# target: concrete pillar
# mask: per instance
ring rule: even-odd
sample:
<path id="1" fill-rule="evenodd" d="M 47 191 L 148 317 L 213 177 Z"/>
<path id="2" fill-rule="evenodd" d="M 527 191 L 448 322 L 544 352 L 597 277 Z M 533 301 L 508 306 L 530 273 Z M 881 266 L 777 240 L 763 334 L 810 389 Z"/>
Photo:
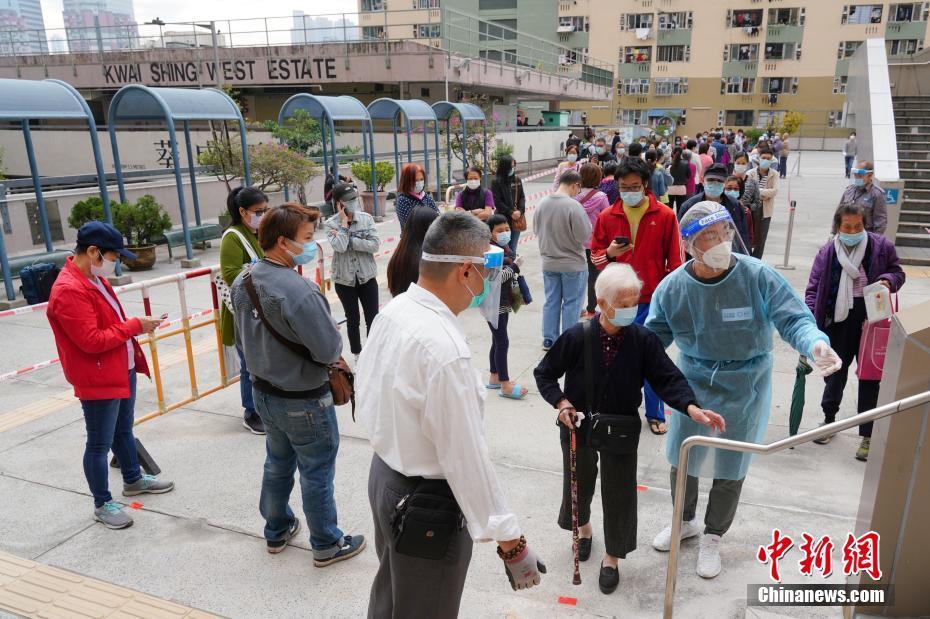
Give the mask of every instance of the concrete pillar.
<path id="1" fill-rule="evenodd" d="M 847 618 L 860 614 L 899 617 L 930 616 L 930 594 L 928 588 L 930 569 L 930 475 L 930 405 L 925 405 L 875 422 L 856 524 L 856 536 L 871 530 L 880 533 L 880 565 L 883 577 L 876 584 L 890 584 L 894 586 L 892 603 L 881 607 L 865 606 L 844 608 Z M 893 320 L 885 361 L 879 406 L 927 391 L 930 385 L 930 302 L 900 311 Z M 874 584 L 870 576 L 864 574 L 849 578 L 849 584 Z"/>

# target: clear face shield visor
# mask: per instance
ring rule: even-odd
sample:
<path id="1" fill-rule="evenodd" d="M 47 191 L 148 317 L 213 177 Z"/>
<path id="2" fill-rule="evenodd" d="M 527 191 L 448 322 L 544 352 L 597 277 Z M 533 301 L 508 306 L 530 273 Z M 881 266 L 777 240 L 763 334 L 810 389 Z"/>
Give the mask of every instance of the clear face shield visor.
<path id="1" fill-rule="evenodd" d="M 421 259 L 431 262 L 460 263 L 468 263 L 482 266 L 484 271 L 481 288 L 470 288 L 473 298 L 473 307 L 477 307 L 484 317 L 493 327 L 497 328 L 499 313 L 501 290 L 501 280 L 504 256 L 504 250 L 500 247 L 491 245 L 482 257 L 453 255 L 441 255 L 422 253 Z"/>
<path id="2" fill-rule="evenodd" d="M 729 268 L 731 255 L 735 253 L 750 254 L 729 213 L 726 209 L 721 209 L 688 224 L 681 229 L 681 235 L 684 242 L 686 251 L 698 261 L 713 269 L 722 270 Z"/>

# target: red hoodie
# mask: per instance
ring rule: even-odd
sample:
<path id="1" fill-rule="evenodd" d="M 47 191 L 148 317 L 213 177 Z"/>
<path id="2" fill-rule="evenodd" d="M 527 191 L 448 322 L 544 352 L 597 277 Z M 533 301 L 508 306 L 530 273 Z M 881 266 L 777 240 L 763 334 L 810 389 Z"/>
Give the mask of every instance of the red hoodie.
<path id="1" fill-rule="evenodd" d="M 677 220 L 674 211 L 658 201 L 651 193 L 647 193 L 649 204 L 639 224 L 633 249 L 607 261 L 623 262 L 630 264 L 643 283 L 640 299 L 640 303 L 649 303 L 655 289 L 664 277 L 683 264 L 684 257 Z M 632 237 L 630 223 L 622 207 L 622 201 L 618 199 L 610 208 L 601 212 L 594 227 L 591 245 L 592 261 L 597 265 L 597 258 L 605 257 L 605 250 L 616 236 Z M 608 262 L 603 262 L 597 267 L 603 269 Z"/>
<path id="2" fill-rule="evenodd" d="M 142 333 L 141 323 L 137 317 L 123 321 L 116 313 L 97 287 L 73 264 L 73 257 L 69 257 L 64 268 L 53 285 L 47 310 L 47 316 L 53 330 L 62 367 L 66 378 L 73 387 L 76 397 L 83 400 L 121 399 L 130 397 L 128 374 L 129 369 L 126 342 L 131 339 L 134 350 L 135 368 L 138 373 L 149 375 L 147 360 L 133 337 Z M 101 280 L 107 292 L 117 298 L 108 282 Z"/>

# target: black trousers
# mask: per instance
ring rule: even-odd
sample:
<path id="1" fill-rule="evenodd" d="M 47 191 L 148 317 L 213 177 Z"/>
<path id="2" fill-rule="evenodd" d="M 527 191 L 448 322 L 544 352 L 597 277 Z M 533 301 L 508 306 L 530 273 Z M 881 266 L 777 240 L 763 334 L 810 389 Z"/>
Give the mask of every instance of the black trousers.
<path id="1" fill-rule="evenodd" d="M 637 452 L 621 456 L 607 453 L 600 454 L 586 445 L 577 445 L 576 462 L 578 493 L 578 526 L 583 526 L 589 523 L 598 470 L 598 462 L 600 458 L 601 493 L 604 522 L 604 537 L 607 554 L 621 559 L 636 549 L 637 531 Z M 563 493 L 558 522 L 560 528 L 571 531 L 572 525 L 570 470 L 570 442 L 566 440 L 561 442 L 563 458 Z"/>
<path id="2" fill-rule="evenodd" d="M 361 303 L 365 318 L 366 326 L 366 333 L 370 332 L 373 321 L 378 312 L 378 284 L 375 277 L 362 284 L 356 279 L 356 284 L 352 286 L 335 283 L 335 291 L 343 307 L 346 317 L 347 329 L 351 352 L 358 355 L 361 351 L 360 320 L 359 303 Z"/>
<path id="3" fill-rule="evenodd" d="M 591 249 L 585 249 L 588 269 L 587 288 L 587 301 L 586 310 L 593 313 L 597 307 L 597 302 L 595 292 L 595 284 L 600 271 L 593 263 L 591 259 Z"/>
<path id="4" fill-rule="evenodd" d="M 670 195 L 669 197 L 670 203 L 669 205 L 675 212 L 677 216 L 679 214 L 681 205 L 694 194 L 689 195 Z"/>
<path id="5" fill-rule="evenodd" d="M 753 246 L 752 248 L 748 248 L 751 252 L 751 256 L 761 260 L 763 255 L 767 237 L 770 228 L 771 218 L 764 218 L 762 215 L 762 207 L 757 210 L 752 212 L 753 228 L 753 239 L 751 239 Z"/>
<path id="6" fill-rule="evenodd" d="M 830 339 L 830 344 L 842 360 L 842 369 L 825 378 L 825 386 L 821 404 L 825 419 L 829 423 L 834 421 L 839 410 L 848 377 L 849 367 L 854 358 L 858 361 L 858 353 L 863 325 L 866 315 L 863 298 L 856 297 L 846 320 L 831 324 L 824 330 Z M 861 413 L 876 408 L 880 389 L 880 380 L 859 380 L 857 412 Z M 871 438 L 873 423 L 868 422 L 859 426 L 859 436 Z"/>
<path id="7" fill-rule="evenodd" d="M 509 313 L 499 314 L 497 329 L 489 323 L 488 324 L 492 334 L 492 342 L 489 355 L 489 361 L 490 373 L 498 375 L 499 381 L 504 382 L 510 381 L 507 361 L 509 349 L 509 340 L 508 331 Z"/>
<path id="8" fill-rule="evenodd" d="M 704 533 L 722 536 L 727 532 L 733 522 L 738 505 L 742 486 L 745 478 L 737 480 L 714 479 L 708 498 L 704 521 L 705 525 Z M 688 475 L 686 480 L 683 516 L 683 521 L 689 521 L 695 519 L 699 486 L 699 481 L 697 477 Z M 674 503 L 678 469 L 672 466 L 670 473 L 670 485 L 673 505 Z"/>

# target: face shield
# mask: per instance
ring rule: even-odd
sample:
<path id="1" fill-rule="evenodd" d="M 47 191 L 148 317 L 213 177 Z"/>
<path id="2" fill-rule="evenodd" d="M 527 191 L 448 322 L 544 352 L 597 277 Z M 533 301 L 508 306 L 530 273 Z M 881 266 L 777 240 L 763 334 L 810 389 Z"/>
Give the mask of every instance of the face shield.
<path id="1" fill-rule="evenodd" d="M 748 253 L 729 213 L 726 208 L 715 202 L 705 201 L 694 205 L 683 217 L 681 223 L 681 236 L 687 252 L 696 260 L 715 270 L 724 270 L 730 267 L 732 253 Z"/>
<path id="2" fill-rule="evenodd" d="M 501 289 L 501 282 L 504 254 L 503 248 L 492 245 L 482 257 L 451 255 L 441 255 L 422 253 L 421 259 L 432 262 L 459 263 L 465 262 L 483 267 L 483 271 L 479 269 L 474 269 L 483 277 L 481 289 L 468 288 L 473 298 L 470 308 L 477 307 L 485 319 L 496 329 L 498 324 Z"/>

